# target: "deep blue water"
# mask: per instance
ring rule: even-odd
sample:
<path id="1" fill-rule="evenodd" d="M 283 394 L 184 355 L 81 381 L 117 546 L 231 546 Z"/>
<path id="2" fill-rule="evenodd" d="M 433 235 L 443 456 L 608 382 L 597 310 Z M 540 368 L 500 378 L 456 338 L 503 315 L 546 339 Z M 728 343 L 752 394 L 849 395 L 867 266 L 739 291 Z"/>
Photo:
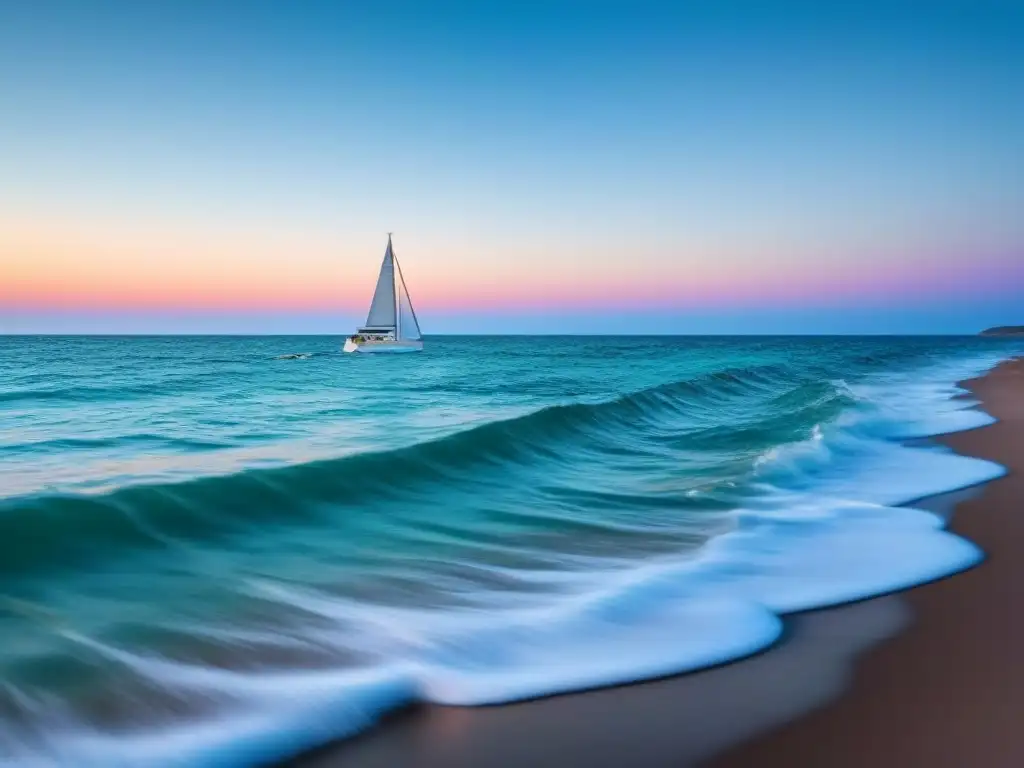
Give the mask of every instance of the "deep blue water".
<path id="1" fill-rule="evenodd" d="M 344 356 L 334 337 L 0 337 L 0 721 L 0 763 L 99 765 L 256 764 L 369 726 L 378 715 L 413 698 L 456 704 L 494 703 L 683 671 L 748 654 L 778 639 L 782 614 L 889 591 L 971 566 L 981 554 L 929 513 L 895 505 L 998 476 L 999 466 L 901 440 L 978 426 L 990 420 L 953 385 L 1024 349 L 1020 341 L 973 338 L 434 338 L 415 356 Z"/>

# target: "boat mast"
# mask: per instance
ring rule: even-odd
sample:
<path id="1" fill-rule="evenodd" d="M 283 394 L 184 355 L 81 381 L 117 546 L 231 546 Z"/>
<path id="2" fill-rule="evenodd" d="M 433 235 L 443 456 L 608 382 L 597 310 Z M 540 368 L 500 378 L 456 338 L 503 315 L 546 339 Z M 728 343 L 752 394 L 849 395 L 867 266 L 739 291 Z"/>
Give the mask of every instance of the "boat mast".
<path id="1" fill-rule="evenodd" d="M 388 232 L 388 252 L 391 253 L 393 265 L 392 274 L 392 287 L 393 299 L 395 310 L 395 341 L 401 340 L 401 324 L 398 286 L 396 278 L 397 264 L 395 257 L 391 240 L 392 232 Z"/>

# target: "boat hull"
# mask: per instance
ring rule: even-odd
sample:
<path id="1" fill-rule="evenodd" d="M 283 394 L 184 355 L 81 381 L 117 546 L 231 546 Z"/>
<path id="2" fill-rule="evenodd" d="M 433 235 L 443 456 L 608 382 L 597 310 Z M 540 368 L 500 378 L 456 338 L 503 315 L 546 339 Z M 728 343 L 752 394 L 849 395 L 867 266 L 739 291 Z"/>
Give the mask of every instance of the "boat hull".
<path id="1" fill-rule="evenodd" d="M 346 340 L 342 350 L 347 353 L 396 353 L 421 351 L 423 347 L 423 341 L 400 341 L 368 342 L 356 343 L 351 338 Z"/>

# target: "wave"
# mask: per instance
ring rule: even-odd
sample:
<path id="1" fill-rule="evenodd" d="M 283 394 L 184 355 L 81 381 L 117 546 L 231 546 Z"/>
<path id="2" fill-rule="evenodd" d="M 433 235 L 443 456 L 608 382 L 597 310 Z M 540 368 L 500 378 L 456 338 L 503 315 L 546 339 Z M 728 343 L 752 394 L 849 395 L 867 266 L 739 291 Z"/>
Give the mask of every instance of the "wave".
<path id="1" fill-rule="evenodd" d="M 254 605 L 279 611 L 270 629 L 202 626 L 190 594 L 183 625 L 196 645 L 206 633 L 207 650 L 180 659 L 157 644 L 127 644 L 123 627 L 94 633 L 58 628 L 78 660 L 105 675 L 118 674 L 124 699 L 165 702 L 127 733 L 88 719 L 89 707 L 59 699 L 34 715 L 31 740 L 0 728 L 0 759 L 50 758 L 83 765 L 244 765 L 269 762 L 320 742 L 358 732 L 392 709 L 417 701 L 462 705 L 493 704 L 679 673 L 757 652 L 780 638 L 782 615 L 882 594 L 967 569 L 984 556 L 974 545 L 944 530 L 939 516 L 895 504 L 981 482 L 1003 473 L 1000 466 L 929 447 L 907 447 L 890 439 L 906 420 L 898 385 L 831 379 L 814 366 L 757 365 L 683 379 L 602 402 L 558 405 L 393 450 L 162 485 L 128 487 L 100 496 L 63 495 L 0 501 L 0 571 L 10 585 L 27 575 L 49 578 L 72 568 L 87 574 L 125 554 L 170 555 L 161 548 L 273 557 L 254 543 L 281 530 L 303 530 L 300 574 L 321 568 L 314 549 L 322 540 L 345 541 L 360 549 L 389 549 L 405 570 L 386 574 L 418 584 L 447 578 L 460 599 L 439 607 L 418 594 L 401 604 L 380 604 L 369 594 L 339 591 L 310 579 L 254 573 L 241 588 Z M 586 537 L 587 526 L 618 537 L 642 534 L 671 543 L 678 533 L 664 510 L 715 511 L 711 533 L 684 530 L 696 546 L 625 559 L 588 548 L 579 554 L 580 571 L 520 567 L 527 553 L 539 559 L 549 530 L 539 525 L 509 544 L 522 520 L 561 524 L 558 546 Z M 948 383 L 988 366 L 976 360 L 932 371 L 929 388 L 916 393 L 915 431 L 934 434 L 991 422 Z M 342 653 L 309 665 L 232 665 L 267 641 Z M 454 508 L 469 503 L 488 507 L 493 529 L 461 526 Z M 354 519 L 389 527 L 387 541 L 350 542 Z M 399 546 L 415 534 L 450 547 L 409 556 Z M 468 593 L 458 569 L 482 571 L 497 586 Z M 462 546 L 498 550 L 503 556 L 471 562 L 451 548 L 457 538 Z M 511 580 L 542 587 L 543 599 L 513 600 Z M 625 511 L 621 519 L 595 516 L 602 503 Z M 553 552 L 563 564 L 573 556 L 560 547 Z M 181 712 L 185 700 L 206 709 Z"/>
<path id="2" fill-rule="evenodd" d="M 232 447 L 231 443 L 146 433 L 139 433 L 107 437 L 87 438 L 62 438 L 14 443 L 0 445 L 0 454 L 7 453 L 13 455 L 24 453 L 53 453 L 60 454 L 71 451 L 91 451 L 99 449 L 117 449 L 130 448 L 135 450 L 156 448 L 164 450 L 191 451 L 205 451 L 218 450 Z"/>
<path id="3" fill-rule="evenodd" d="M 210 373 L 168 378 L 143 384 L 84 385 L 80 384 L 71 384 L 58 388 L 37 388 L 0 391 L 0 403 L 16 404 L 37 402 L 78 404 L 82 403 L 109 402 L 150 398 L 161 395 L 178 396 L 184 393 L 201 391 L 207 383 L 215 378 L 215 374 Z"/>
<path id="4" fill-rule="evenodd" d="M 104 384 L 83 383 L 82 375 L 66 374 L 48 374 L 44 376 L 26 376 L 16 379 L 23 388 L 0 390 L 0 405 L 14 405 L 40 403 L 52 405 L 102 403 L 151 399 L 155 397 L 173 397 L 206 392 L 211 384 L 226 386 L 225 394 L 232 396 L 240 374 L 244 374 L 246 363 L 253 362 L 244 358 L 226 360 L 211 358 L 204 361 L 206 370 L 155 376 L 152 380 L 138 382 L 139 371 L 127 360 L 122 371 L 109 372 Z M 279 356 L 270 359 L 276 360 L 296 358 L 304 360 L 338 355 L 327 352 L 314 352 Z M 217 363 L 233 365 L 235 370 L 219 368 Z M 60 382 L 62 386 L 54 386 L 55 382 Z"/>
<path id="5" fill-rule="evenodd" d="M 570 461 L 572 448 L 589 451 L 616 450 L 630 439 L 660 443 L 674 450 L 696 452 L 727 451 L 744 444 L 752 457 L 769 445 L 799 438 L 804 425 L 828 418 L 849 402 L 844 394 L 818 383 L 791 386 L 781 365 L 718 372 L 651 388 L 600 403 L 550 406 L 519 417 L 484 424 L 445 436 L 389 451 L 364 453 L 282 467 L 256 469 L 168 484 L 130 486 L 102 495 L 66 494 L 0 499 L 0 574 L 11 576 L 31 570 L 51 571 L 79 567 L 96 559 L 109 560 L 125 549 L 153 550 L 190 541 L 216 541 L 236 535 L 245 530 L 276 523 L 328 525 L 341 513 L 358 509 L 375 500 L 419 497 L 437 485 L 448 488 L 455 484 L 480 492 L 491 482 L 504 483 L 515 468 L 547 468 Z M 722 404 L 747 395 L 758 390 L 766 396 L 754 412 L 737 414 L 733 425 L 721 427 Z"/>

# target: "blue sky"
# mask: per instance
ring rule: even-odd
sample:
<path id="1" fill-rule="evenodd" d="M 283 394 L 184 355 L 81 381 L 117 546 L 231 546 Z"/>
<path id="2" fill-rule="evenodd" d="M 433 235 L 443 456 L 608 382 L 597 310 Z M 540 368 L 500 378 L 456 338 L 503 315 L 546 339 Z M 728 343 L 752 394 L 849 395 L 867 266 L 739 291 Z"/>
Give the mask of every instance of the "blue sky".
<path id="1" fill-rule="evenodd" d="M 1024 3 L 1004 3 L 549 2 L 314 2 L 12 3 L 0 8 L 0 167 L 0 265 L 11 278 L 0 289 L 0 331 L 162 331 L 345 332 L 366 307 L 385 232 L 393 230 L 425 330 L 534 331 L 551 321 L 579 331 L 782 332 L 827 328 L 835 332 L 969 332 L 987 324 L 1020 321 L 1024 280 Z"/>

